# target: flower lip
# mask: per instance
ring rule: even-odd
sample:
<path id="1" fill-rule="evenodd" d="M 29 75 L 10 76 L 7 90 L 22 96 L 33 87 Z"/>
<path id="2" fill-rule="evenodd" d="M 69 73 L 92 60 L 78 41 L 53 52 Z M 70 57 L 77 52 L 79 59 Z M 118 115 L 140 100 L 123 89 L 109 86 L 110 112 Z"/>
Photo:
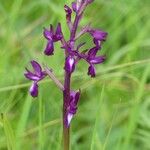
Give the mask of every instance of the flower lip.
<path id="1" fill-rule="evenodd" d="M 31 86 L 29 91 L 30 91 L 31 96 L 33 97 L 37 97 L 38 95 L 38 86 L 37 82 L 34 82 Z"/>
<path id="2" fill-rule="evenodd" d="M 54 53 L 53 54 L 54 50 L 54 46 L 53 41 L 49 40 L 46 46 L 44 53 L 45 55 L 50 56 L 48 55 L 53 55 Z"/>
<path id="3" fill-rule="evenodd" d="M 90 65 L 88 69 L 88 75 L 92 76 L 90 77 L 95 77 L 96 75 L 95 67 L 92 65 Z"/>

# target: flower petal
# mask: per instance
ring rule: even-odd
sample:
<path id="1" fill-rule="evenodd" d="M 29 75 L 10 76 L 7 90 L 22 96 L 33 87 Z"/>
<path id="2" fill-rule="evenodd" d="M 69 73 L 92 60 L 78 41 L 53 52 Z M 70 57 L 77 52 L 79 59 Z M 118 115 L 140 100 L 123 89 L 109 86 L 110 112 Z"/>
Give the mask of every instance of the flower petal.
<path id="1" fill-rule="evenodd" d="M 94 39 L 102 41 L 105 41 L 108 33 L 105 32 L 100 30 L 90 29 L 87 31 L 92 35 Z"/>
<path id="2" fill-rule="evenodd" d="M 88 69 L 88 75 L 92 76 L 90 77 L 95 77 L 96 75 L 95 71 L 96 73 L 95 68 L 93 65 L 90 65 Z"/>
<path id="3" fill-rule="evenodd" d="M 90 63 L 93 64 L 99 64 L 105 61 L 106 57 L 105 59 L 105 56 L 97 56 L 99 57 L 95 57 L 91 59 L 90 58 Z"/>
<path id="4" fill-rule="evenodd" d="M 36 75 L 40 77 L 42 72 L 42 69 L 39 63 L 33 60 L 32 62 L 31 60 L 31 64 L 33 68 Z"/>
<path id="5" fill-rule="evenodd" d="M 38 95 L 38 86 L 37 82 L 33 82 L 33 83 L 30 88 L 29 90 L 32 97 L 37 97 Z"/>
<path id="6" fill-rule="evenodd" d="M 62 39 L 63 35 L 62 32 L 61 25 L 62 24 L 58 23 L 55 34 L 53 37 L 54 42 L 56 42 Z"/>
<path id="7" fill-rule="evenodd" d="M 24 74 L 27 79 L 35 81 L 37 81 L 41 79 L 37 76 L 27 73 Z"/>
<path id="8" fill-rule="evenodd" d="M 95 57 L 99 49 L 96 47 L 91 48 L 88 52 L 88 54 L 89 58 L 94 57 Z"/>
<path id="9" fill-rule="evenodd" d="M 73 57 L 69 56 L 66 58 L 65 65 L 64 69 L 69 73 L 72 73 L 75 69 L 75 59 Z"/>
<path id="10" fill-rule="evenodd" d="M 65 4 L 64 9 L 66 13 L 66 17 L 67 21 L 71 21 L 71 17 L 72 11 L 70 7 L 66 5 Z"/>
<path id="11" fill-rule="evenodd" d="M 40 78 L 36 75 L 30 71 L 26 68 L 27 73 L 26 71 L 24 74 L 24 75 L 27 79 L 35 81 L 38 81 Z"/>
<path id="12" fill-rule="evenodd" d="M 71 96 L 71 103 L 73 103 L 75 107 L 76 105 L 77 107 L 78 102 L 80 98 L 80 90 L 76 91 L 71 91 L 70 98 Z"/>
<path id="13" fill-rule="evenodd" d="M 54 53 L 53 54 L 54 50 L 54 46 L 53 41 L 49 40 L 46 46 L 44 53 L 45 55 L 50 56 L 48 55 L 53 55 Z"/>
<path id="14" fill-rule="evenodd" d="M 48 40 L 52 40 L 52 37 L 53 33 L 52 33 L 45 28 L 43 33 L 44 37 Z"/>

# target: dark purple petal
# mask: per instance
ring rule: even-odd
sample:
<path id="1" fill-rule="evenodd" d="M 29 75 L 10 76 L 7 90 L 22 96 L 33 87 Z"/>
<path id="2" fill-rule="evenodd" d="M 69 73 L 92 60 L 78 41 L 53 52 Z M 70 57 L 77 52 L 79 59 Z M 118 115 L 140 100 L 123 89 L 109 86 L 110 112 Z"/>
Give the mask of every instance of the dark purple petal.
<path id="1" fill-rule="evenodd" d="M 24 73 L 24 74 L 26 78 L 30 80 L 37 81 L 41 78 L 40 77 L 31 72 L 26 68 L 26 71 L 28 72 Z"/>
<path id="2" fill-rule="evenodd" d="M 91 29 L 87 31 L 92 35 L 94 39 L 102 41 L 105 41 L 107 36 L 107 33 L 100 30 L 97 30 Z"/>
<path id="3" fill-rule="evenodd" d="M 61 25 L 62 24 L 58 23 L 55 34 L 53 37 L 53 40 L 56 42 L 62 39 L 63 35 L 62 32 Z"/>
<path id="4" fill-rule="evenodd" d="M 33 60 L 32 62 L 31 60 L 31 64 L 33 68 L 34 72 L 29 71 L 26 67 L 26 72 L 24 74 L 27 79 L 34 81 L 39 81 L 43 79 L 46 75 L 47 74 L 43 71 L 42 70 L 42 69 L 39 63 Z"/>
<path id="5" fill-rule="evenodd" d="M 95 57 L 91 59 L 90 58 L 90 63 L 93 64 L 99 64 L 105 61 L 106 57 L 105 59 L 105 56 L 97 56 L 99 57 Z"/>
<path id="6" fill-rule="evenodd" d="M 38 95 L 38 86 L 37 82 L 33 82 L 33 83 L 30 88 L 30 90 L 29 90 L 32 97 L 37 97 Z"/>
<path id="7" fill-rule="evenodd" d="M 65 65 L 64 69 L 69 73 L 72 73 L 75 69 L 75 59 L 73 57 L 69 56 L 66 58 Z"/>
<path id="8" fill-rule="evenodd" d="M 90 77 L 95 77 L 96 75 L 95 71 L 95 67 L 92 65 L 90 65 L 88 69 L 88 75 L 92 76 Z"/>
<path id="9" fill-rule="evenodd" d="M 93 57 L 91 58 L 95 57 L 99 49 L 100 51 L 101 47 L 100 43 L 101 45 L 101 43 L 102 42 L 95 39 L 93 39 L 93 41 L 95 45 L 95 47 L 91 48 L 88 52 L 88 54 L 89 58 Z"/>
<path id="10" fill-rule="evenodd" d="M 94 57 L 95 57 L 99 49 L 100 48 L 95 47 L 91 48 L 88 52 L 88 54 L 89 58 Z"/>
<path id="11" fill-rule="evenodd" d="M 31 64 L 33 68 L 36 75 L 40 77 L 42 75 L 41 72 L 42 74 L 42 69 L 39 63 L 33 60 L 32 62 L 31 60 Z"/>
<path id="12" fill-rule="evenodd" d="M 66 17 L 67 21 L 71 21 L 71 16 L 72 12 L 71 8 L 66 5 L 65 4 L 64 9 L 66 13 Z"/>
<path id="13" fill-rule="evenodd" d="M 78 102 L 80 98 L 80 91 L 74 92 L 76 91 L 71 91 L 70 98 L 71 96 L 71 103 L 75 106 L 77 106 Z"/>
<path id="14" fill-rule="evenodd" d="M 54 35 L 54 31 L 53 26 L 54 25 L 50 24 L 50 32 L 53 36 Z"/>
<path id="15" fill-rule="evenodd" d="M 45 28 L 43 34 L 46 39 L 48 40 L 52 40 L 53 33 L 52 33 L 46 29 Z"/>
<path id="16" fill-rule="evenodd" d="M 48 55 L 53 55 L 54 50 L 54 46 L 53 41 L 51 41 L 49 40 L 46 46 L 44 53 L 45 55 L 50 56 Z"/>
<path id="17" fill-rule="evenodd" d="M 67 123 L 66 122 L 67 126 L 68 128 L 70 124 L 73 117 L 76 113 L 77 109 L 77 105 L 80 98 L 80 90 L 78 91 L 71 91 L 70 94 L 70 101 L 67 111 L 67 115 L 66 117 Z"/>

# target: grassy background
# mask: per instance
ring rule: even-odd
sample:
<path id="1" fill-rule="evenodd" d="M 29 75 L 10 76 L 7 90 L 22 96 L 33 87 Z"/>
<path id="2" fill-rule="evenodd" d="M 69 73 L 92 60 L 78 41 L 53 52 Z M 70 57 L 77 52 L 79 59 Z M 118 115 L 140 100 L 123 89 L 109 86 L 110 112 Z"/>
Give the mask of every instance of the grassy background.
<path id="1" fill-rule="evenodd" d="M 150 54 L 150 12 L 150 0 L 95 0 L 94 4 L 89 6 L 81 23 L 81 26 L 92 21 L 92 26 L 103 29 L 109 33 L 108 41 L 104 44 L 102 52 L 107 55 L 107 61 L 102 65 L 97 66 L 98 75 L 95 79 L 91 79 L 86 75 L 88 66 L 83 61 L 79 65 L 77 71 L 73 77 L 72 85 L 73 89 L 82 88 L 82 94 L 77 115 L 72 121 L 71 140 L 72 150 L 150 150 Z M 33 100 L 28 93 L 28 89 L 31 83 L 26 80 L 23 75 L 25 66 L 29 65 L 29 60 L 34 59 L 47 64 L 54 69 L 56 75 L 63 80 L 63 52 L 57 44 L 54 57 L 47 57 L 43 55 L 43 50 L 46 43 L 42 35 L 43 27 L 48 27 L 50 23 L 55 25 L 58 21 L 62 23 L 64 33 L 68 38 L 68 31 L 65 21 L 65 14 L 63 10 L 63 6 L 66 2 L 68 4 L 72 1 L 58 0 L 0 0 L 0 114 L 0 150 L 54 150 L 58 150 L 62 149 L 61 143 L 62 139 L 62 131 L 60 119 L 61 117 L 62 95 L 52 82 L 48 79 L 41 83 L 40 88 L 40 94 L 38 98 Z M 83 40 L 90 42 L 90 38 L 86 37 Z"/>

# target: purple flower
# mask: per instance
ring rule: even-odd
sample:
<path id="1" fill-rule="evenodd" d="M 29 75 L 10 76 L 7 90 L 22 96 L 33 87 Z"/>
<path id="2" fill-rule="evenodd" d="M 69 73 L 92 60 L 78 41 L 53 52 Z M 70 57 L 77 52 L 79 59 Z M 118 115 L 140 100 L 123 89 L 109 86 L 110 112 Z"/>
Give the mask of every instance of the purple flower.
<path id="1" fill-rule="evenodd" d="M 53 40 L 51 41 L 56 42 L 62 39 L 63 36 L 61 28 L 61 24 L 59 22 L 56 29 L 56 31 L 55 33 L 52 25 L 50 25 L 50 30 L 44 29 L 44 33 L 43 31 L 44 37 L 48 40 Z"/>
<path id="2" fill-rule="evenodd" d="M 71 78 L 72 74 L 75 70 L 76 66 L 81 59 L 87 62 L 89 66 L 88 69 L 88 73 L 91 77 L 95 77 L 96 75 L 96 70 L 95 65 L 102 63 L 105 59 L 105 56 L 97 56 L 98 51 L 101 50 L 103 42 L 106 40 L 107 34 L 106 32 L 96 29 L 91 28 L 89 23 L 83 27 L 82 26 L 79 30 L 79 24 L 82 19 L 84 11 L 87 6 L 95 0 L 74 0 L 73 4 L 72 2 L 72 7 L 65 5 L 64 8 L 66 15 L 66 21 L 69 28 L 70 33 L 69 39 L 66 40 L 62 32 L 61 25 L 59 22 L 56 28 L 55 30 L 51 24 L 49 29 L 44 29 L 44 30 L 43 34 L 47 41 L 46 47 L 44 51 L 45 55 L 53 55 L 55 47 L 54 46 L 55 42 L 56 42 L 60 41 L 61 45 L 60 47 L 63 49 L 65 58 L 64 69 L 65 72 L 64 85 L 55 77 L 51 69 L 48 69 L 48 67 L 44 67 L 45 71 L 42 71 L 42 69 L 40 65 L 35 61 L 31 61 L 32 67 L 33 67 L 33 71 L 32 72 L 27 69 L 26 70 L 25 77 L 28 79 L 33 81 L 33 82 L 30 88 L 30 93 L 33 97 L 37 97 L 38 95 L 38 82 L 43 79 L 48 75 L 56 84 L 59 87 L 63 94 L 63 114 L 64 128 L 65 130 L 64 134 L 67 134 L 67 129 L 65 129 L 70 127 L 70 123 L 77 111 L 77 108 L 80 97 L 80 91 L 75 91 L 71 89 Z M 86 42 L 77 43 L 77 41 L 80 41 L 80 37 L 87 33 L 92 36 L 94 46 L 87 48 L 85 48 L 85 46 Z M 74 12 L 75 16 L 71 17 Z"/>
<path id="3" fill-rule="evenodd" d="M 75 70 L 75 59 L 71 56 L 69 56 L 66 58 L 65 65 L 64 69 L 70 74 Z"/>
<path id="4" fill-rule="evenodd" d="M 45 78 L 46 74 L 43 70 L 42 72 L 42 69 L 40 65 L 35 61 L 33 61 L 35 60 L 31 61 L 31 64 L 34 70 L 32 71 L 34 72 L 29 71 L 26 67 L 26 71 L 28 71 L 24 74 L 26 78 L 33 81 L 33 84 L 31 86 L 29 92 L 30 90 L 30 94 L 34 97 L 37 97 L 38 95 L 38 82 L 44 78 Z"/>
<path id="5" fill-rule="evenodd" d="M 67 108 L 66 123 L 68 128 L 73 117 L 76 113 L 77 111 L 77 107 L 80 97 L 80 91 L 76 91 L 75 93 L 75 91 L 71 91 L 70 94 L 70 101 L 68 106 Z"/>
<path id="6" fill-rule="evenodd" d="M 49 56 L 49 55 L 53 55 L 54 49 L 54 42 L 60 41 L 61 40 L 63 36 L 61 28 L 61 24 L 59 22 L 56 29 L 56 32 L 54 32 L 53 27 L 54 26 L 50 25 L 50 30 L 44 29 L 44 30 L 43 34 L 46 39 L 48 40 L 44 53 Z"/>

